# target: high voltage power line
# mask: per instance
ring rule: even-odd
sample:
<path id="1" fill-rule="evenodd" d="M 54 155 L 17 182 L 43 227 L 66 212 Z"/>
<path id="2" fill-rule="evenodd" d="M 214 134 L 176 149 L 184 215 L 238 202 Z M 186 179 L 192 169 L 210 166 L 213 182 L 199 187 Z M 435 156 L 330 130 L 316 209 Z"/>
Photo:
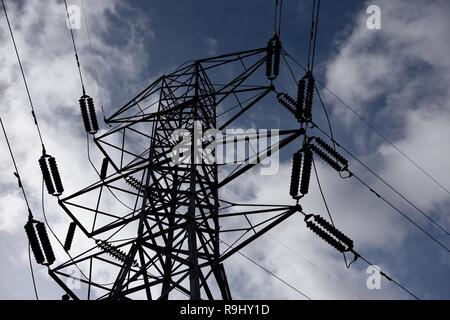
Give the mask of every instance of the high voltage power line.
<path id="1" fill-rule="evenodd" d="M 10 140 L 2 119 L 0 115 L 0 122 L 2 129 L 8 148 L 13 165 L 15 170 L 14 174 L 18 181 L 18 185 L 21 190 L 24 200 L 28 210 L 29 216 L 32 216 L 32 213 L 25 189 L 22 182 L 20 174 L 10 142 Z M 39 297 L 37 289 L 35 277 L 31 259 L 31 249 L 29 244 L 28 246 L 28 256 L 29 264 L 32 280 L 36 300 L 39 300 Z"/>
<path id="2" fill-rule="evenodd" d="M 320 79 L 316 79 L 318 84 L 319 84 L 340 102 L 340 104 L 346 108 L 357 118 L 372 131 L 377 135 L 387 142 L 397 152 L 405 159 L 409 162 L 421 172 L 432 182 L 437 186 L 448 194 L 450 194 L 450 192 L 447 187 L 446 187 L 434 177 L 425 169 L 421 166 L 411 157 L 403 151 L 389 138 L 379 130 L 373 125 L 365 117 L 358 113 L 354 107 L 351 107 L 349 103 L 345 102 L 342 98 L 326 85 Z M 287 57 L 288 57 L 296 64 L 305 71 L 308 69 L 294 57 L 290 54 L 284 51 Z"/>
<path id="3" fill-rule="evenodd" d="M 131 291 L 130 284 L 142 275 L 147 298 L 152 298 L 150 281 L 159 283 L 162 279 L 161 299 L 167 299 L 171 290 L 176 290 L 194 299 L 199 299 L 201 288 L 210 300 L 213 295 L 207 284 L 208 278 L 213 274 L 223 299 L 232 299 L 222 262 L 234 253 L 239 254 L 309 300 L 307 295 L 261 264 L 240 251 L 244 247 L 264 234 L 296 212 L 304 214 L 306 226 L 343 254 L 347 266 L 346 253 L 354 253 L 354 259 L 350 264 L 360 258 L 367 263 L 372 264 L 353 249 L 353 241 L 337 229 L 321 185 L 313 155 L 321 158 L 342 176 L 346 172 L 361 183 L 448 252 L 447 247 L 397 207 L 348 169 L 348 161 L 338 153 L 336 146 L 341 148 L 378 179 L 436 226 L 448 235 L 446 229 L 335 140 L 329 115 L 315 83 L 314 67 L 320 12 L 320 0 L 313 0 L 307 65 L 306 69 L 282 48 L 280 39 L 283 1 L 275 0 L 274 34 L 267 47 L 199 60 L 189 65 L 182 64 L 173 74 L 161 78 L 104 122 L 117 125 L 110 132 L 94 139 L 105 156 L 101 170 L 97 170 L 91 159 L 88 140 L 87 151 L 89 161 L 99 176 L 100 182 L 64 199 L 59 199 L 63 189 L 54 157 L 47 155 L 28 85 L 4 1 L 2 4 L 40 141 L 43 149 L 43 155 L 39 161 L 43 175 L 42 194 L 42 211 L 48 228 L 70 257 L 69 262 L 50 270 L 55 259 L 42 223 L 33 219 L 5 128 L 0 118 L 2 127 L 30 216 L 26 227 L 32 249 L 38 262 L 49 267 L 49 273 L 72 299 L 78 298 L 60 279 L 62 268 L 73 265 L 79 270 L 88 286 L 88 300 L 92 286 L 107 288 L 104 297 L 126 296 Z M 254 205 L 269 208 L 220 214 L 220 202 L 226 202 L 218 197 L 218 190 L 254 166 L 241 163 L 219 183 L 217 170 L 202 166 L 203 177 L 190 167 L 182 174 L 177 169 L 167 169 L 167 162 L 157 162 L 167 156 L 167 152 L 155 153 L 154 149 L 163 148 L 161 137 L 172 129 L 171 120 L 186 125 L 189 121 L 201 119 L 207 125 L 213 125 L 209 121 L 241 107 L 222 128 L 231 123 L 255 105 L 270 92 L 275 92 L 281 105 L 294 115 L 301 128 L 297 130 L 284 130 L 281 135 L 287 136 L 280 144 L 281 149 L 299 137 L 304 140 L 301 149 L 294 154 L 290 193 L 296 202 L 296 206 Z M 92 231 L 88 231 L 68 208 L 71 200 L 98 187 L 107 190 L 132 213 L 116 222 L 96 227 L 97 215 L 109 215 L 99 209 L 102 191 L 98 198 Z M 88 138 L 99 130 L 93 99 L 87 96 L 78 52 L 66 0 L 63 0 L 82 89 L 80 101 L 81 113 Z M 44 184 L 49 193 L 57 197 L 60 204 L 73 221 L 64 245 L 53 231 L 47 220 L 44 202 Z M 107 253 L 122 265 L 123 270 L 114 283 L 100 283 L 92 279 L 92 262 Z M 306 214 L 298 203 L 309 191 L 311 170 L 313 170 L 330 222 L 318 215 Z M 219 66 L 239 61 L 244 70 L 231 84 L 210 83 L 206 73 Z M 296 99 L 276 90 L 273 82 L 279 75 L 282 58 L 299 88 Z M 77 226 L 90 238 L 96 240 L 96 246 L 73 258 L 69 252 L 74 230 Z M 126 130 L 140 134 L 151 142 L 151 148 L 137 155 L 125 149 Z M 122 153 L 119 165 L 101 146 L 102 138 L 119 132 L 123 140 L 120 149 Z M 449 191 L 336 95 L 325 87 L 331 93 L 365 123 L 436 184 L 449 193 Z M 318 96 L 327 119 L 330 133 L 325 132 L 314 122 L 312 113 L 314 93 Z M 218 230 L 218 217 L 244 216 L 251 227 Z M 147 217 L 140 220 L 138 240 L 113 238 L 128 225 L 122 221 L 134 221 L 139 215 Z M 141 108 L 140 103 L 161 89 L 160 111 L 148 114 Z M 255 86 L 244 81 L 265 64 L 270 86 Z M 105 118 L 93 46 L 91 41 L 84 1 L 81 0 L 97 87 L 103 113 Z M 233 94 L 238 103 L 219 115 L 215 111 L 216 105 Z M 218 237 L 219 232 L 244 232 L 230 246 Z M 155 124 L 150 135 L 131 127 L 136 123 L 149 120 Z M 248 215 L 269 212 L 279 214 L 253 225 Z M 306 71 L 305 76 L 298 82 L 287 58 L 291 59 Z M 127 206 L 115 193 L 126 193 L 137 197 L 133 207 Z M 380 272 L 384 277 L 418 300 L 418 296 L 387 274 Z M 332 141 L 332 147 L 319 137 L 309 135 L 308 131 L 317 129 Z M 141 160 L 160 163 L 160 169 L 137 165 Z M 89 276 L 85 274 L 79 264 L 90 260 Z M 112 184 L 121 180 L 135 191 L 133 192 Z M 137 157 L 129 164 L 124 164 L 124 152 Z M 186 223 L 180 212 L 181 204 L 188 207 Z M 156 237 L 162 238 L 167 249 L 157 247 Z M 140 110 L 130 117 L 124 114 L 135 106 Z M 258 92 L 253 97 L 244 99 L 239 93 Z M 160 216 L 155 206 L 158 202 L 166 206 Z M 174 92 L 182 87 L 189 89 L 178 98 Z M 30 264 L 36 297 L 38 299 L 31 259 Z M 154 215 L 147 215 L 146 203 L 155 211 Z M 224 253 L 219 251 L 219 242 L 228 246 Z M 219 102 L 206 100 L 214 92 Z M 189 290 L 180 284 L 186 279 L 190 282 Z M 190 180 L 190 189 L 183 189 L 183 182 Z M 258 163 L 264 158 L 253 149 Z M 107 172 L 110 165 L 116 172 L 108 176 Z M 205 99 L 202 106 L 196 106 L 197 99 Z M 188 107 L 191 111 L 188 121 L 184 112 Z M 207 266 L 212 268 L 206 275 L 201 271 Z M 243 61 L 256 58 L 251 66 Z M 104 240 L 98 236 L 112 231 Z M 149 269 L 153 267 L 160 276 L 154 275 Z M 118 263 L 100 258 L 113 266 Z M 241 206 L 228 202 L 230 208 Z M 205 206 L 211 213 L 209 217 L 205 214 Z M 196 204 L 199 197 L 206 203 Z M 148 249 L 156 253 L 152 258 L 149 254 Z M 196 113 L 198 108 L 202 109 L 201 117 Z M 184 242 L 188 244 L 189 250 L 183 249 Z M 161 186 L 162 181 L 173 190 Z M 167 250 L 173 252 L 164 259 Z M 201 249 L 196 252 L 199 240 Z M 161 105 L 163 99 L 169 105 Z M 136 118 L 136 114 L 142 114 L 142 118 Z M 137 204 L 142 200 L 142 208 Z M 199 259 L 207 260 L 200 264 Z M 217 230 L 210 227 L 211 222 Z"/>

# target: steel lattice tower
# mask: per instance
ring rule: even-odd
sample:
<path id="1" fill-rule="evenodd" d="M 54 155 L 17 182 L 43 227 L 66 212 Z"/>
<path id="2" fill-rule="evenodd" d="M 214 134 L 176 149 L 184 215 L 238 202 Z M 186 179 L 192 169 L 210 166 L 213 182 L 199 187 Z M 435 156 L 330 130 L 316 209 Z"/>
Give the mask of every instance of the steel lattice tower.
<path id="1" fill-rule="evenodd" d="M 228 170 L 221 177 L 218 168 L 227 164 L 207 163 L 199 158 L 196 147 L 206 148 L 212 141 L 191 139 L 190 147 L 179 154 L 183 161 L 177 164 L 172 161 L 177 141 L 172 134 L 182 128 L 194 137 L 194 130 L 217 129 L 225 134 L 221 145 L 235 143 L 240 137 L 226 135 L 226 129 L 232 127 L 244 114 L 270 96 L 274 89 L 272 82 L 266 79 L 268 64 L 273 64 L 273 48 L 271 42 L 268 47 L 204 59 L 178 68 L 173 74 L 162 76 L 105 121 L 114 127 L 96 136 L 93 141 L 105 157 L 97 182 L 78 192 L 59 201 L 64 210 L 88 238 L 95 240 L 96 245 L 50 270 L 50 274 L 72 298 L 124 299 L 131 298 L 162 299 L 179 298 L 181 294 L 193 299 L 232 299 L 223 264 L 224 260 L 296 212 L 297 206 L 242 205 L 230 202 L 220 197 L 221 189 L 271 155 L 272 150 L 282 148 L 301 135 L 302 129 L 281 131 L 276 139 L 269 137 L 270 143 L 247 157 L 245 162 Z M 233 245 L 226 247 L 221 246 L 221 235 L 226 233 Z M 250 225 L 244 229 L 237 220 L 244 217 Z M 67 278 L 78 284 L 75 291 L 67 284 Z M 254 226 L 246 215 L 259 216 Z M 261 137 L 257 135 L 245 139 L 259 141 Z M 227 110 L 226 115 L 218 115 L 218 110 Z"/>
<path id="2" fill-rule="evenodd" d="M 64 189 L 55 158 L 47 153 L 38 123 L 5 5 L 2 0 L 3 8 L 42 147 L 42 155 L 38 161 L 42 175 L 42 207 L 45 223 L 34 219 L 3 121 L 0 120 L 18 181 L 28 209 L 28 220 L 24 228 L 28 239 L 30 263 L 35 293 L 38 298 L 31 260 L 32 251 L 37 263 L 47 267 L 49 274 L 65 292 L 63 299 L 164 299 L 186 297 L 192 300 L 209 299 L 231 300 L 232 296 L 224 265 L 227 259 L 296 213 L 302 214 L 306 227 L 343 255 L 347 269 L 359 258 L 369 265 L 374 265 L 355 250 L 353 241 L 335 226 L 320 184 L 313 156 L 320 158 L 343 178 L 354 177 L 378 197 L 411 222 L 441 247 L 447 248 L 350 170 L 348 161 L 336 148 L 342 149 L 369 171 L 374 172 L 335 140 L 326 109 L 315 83 L 313 71 L 320 3 L 314 0 L 307 68 L 282 49 L 280 38 L 282 1 L 275 1 L 274 35 L 266 47 L 199 60 L 181 65 L 175 72 L 159 78 L 105 121 L 111 128 L 100 131 L 93 99 L 86 94 L 74 36 L 70 28 L 82 89 L 80 104 L 81 114 L 87 134 L 87 153 L 89 162 L 100 178 L 82 190 L 63 198 Z M 293 141 L 298 141 L 293 154 L 289 192 L 292 204 L 245 203 L 238 187 L 238 200 L 231 200 L 228 186 L 251 169 L 261 164 Z M 279 104 L 295 118 L 297 125 L 293 129 L 267 131 L 235 130 L 249 125 L 250 109 L 270 114 Z M 57 197 L 60 205 L 72 221 L 63 244 L 47 221 L 44 205 L 44 185 L 50 195 Z M 312 168 L 331 222 L 319 214 L 305 213 L 299 201 L 309 193 Z M 295 98 L 274 88 L 280 70 L 282 57 L 295 82 L 298 90 Z M 328 120 L 330 135 L 313 122 L 313 108 L 316 91 Z M 47 227 L 66 252 L 69 260 L 56 259 L 48 233 Z M 99 171 L 90 156 L 90 135 L 104 158 Z M 444 231 L 442 227 L 376 174 L 377 178 Z M 418 300 L 417 295 L 379 269 L 379 274 Z M 258 263 L 241 253 L 245 257 L 309 300 L 309 297 Z M 298 82 L 286 56 L 303 69 L 304 75 Z M 347 264 L 346 252 L 353 255 L 353 260 Z M 67 4 L 64 0 L 67 16 L 70 21 Z M 77 228 L 84 234 L 75 235 Z M 328 89 L 341 102 L 345 104 L 338 96 Z M 77 245 L 72 248 L 74 237 Z"/>

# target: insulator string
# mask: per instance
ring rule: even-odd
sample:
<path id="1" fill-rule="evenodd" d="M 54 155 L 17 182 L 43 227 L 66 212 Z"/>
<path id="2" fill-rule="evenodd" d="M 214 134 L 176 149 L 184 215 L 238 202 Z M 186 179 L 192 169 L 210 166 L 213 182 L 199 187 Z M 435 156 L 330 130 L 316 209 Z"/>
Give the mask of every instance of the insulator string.
<path id="1" fill-rule="evenodd" d="M 323 81 L 316 79 L 317 84 L 318 83 L 326 90 L 343 106 L 347 109 L 366 126 L 393 148 L 397 152 L 407 161 L 415 167 L 419 171 L 423 173 L 428 179 L 445 192 L 450 195 L 450 190 L 446 187 L 413 159 L 395 144 L 390 138 L 385 135 L 373 125 L 364 117 L 356 111 L 354 107 L 351 106 L 346 102 L 334 91 L 325 85 Z M 309 70 L 295 58 L 287 52 L 283 50 L 284 54 L 288 57 L 299 67 L 305 71 Z"/>

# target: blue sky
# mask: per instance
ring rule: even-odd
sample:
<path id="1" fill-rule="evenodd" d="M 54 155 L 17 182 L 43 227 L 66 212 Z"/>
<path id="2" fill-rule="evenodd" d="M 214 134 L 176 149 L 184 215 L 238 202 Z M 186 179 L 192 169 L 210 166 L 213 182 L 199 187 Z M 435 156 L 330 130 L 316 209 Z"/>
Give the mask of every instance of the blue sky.
<path id="1" fill-rule="evenodd" d="M 447 13 L 450 8 L 446 1 L 434 1 L 427 5 L 422 1 L 340 1 L 322 0 L 315 73 L 318 78 L 392 140 L 400 148 L 445 186 L 450 187 L 450 151 L 448 147 L 450 109 L 448 89 L 450 69 Z M 121 106 L 159 75 L 170 72 L 183 62 L 211 55 L 262 47 L 272 35 L 274 0 L 222 1 L 103 1 L 87 1 L 89 23 L 100 79 L 100 90 L 107 114 Z M 21 1 L 19 7 L 7 1 L 33 95 L 50 147 L 60 161 L 62 175 L 69 194 L 95 180 L 93 173 L 85 170 L 85 140 L 79 118 L 77 103 L 80 92 L 68 31 L 64 26 L 64 12 L 61 1 Z M 431 299 L 450 299 L 449 272 L 449 255 L 354 180 L 343 180 L 322 163 L 318 165 L 319 174 L 337 225 L 354 240 L 361 252 L 421 297 Z M 299 217 L 273 231 L 273 235 L 320 268 L 315 268 L 267 236 L 243 251 L 316 299 L 352 299 L 357 297 L 380 299 L 406 299 L 411 298 L 385 281 L 381 290 L 367 290 L 365 264 L 359 262 L 346 269 L 340 255 L 328 247 L 306 229 Z M 329 110 L 336 137 L 422 209 L 449 229 L 450 221 L 448 213 L 449 195 L 433 183 L 388 144 L 363 124 L 324 89 L 321 93 Z M 0 251 L 5 258 L 0 264 L 0 298 L 33 299 L 26 256 L 26 243 L 22 227 L 27 219 L 6 153 L 6 147 L 2 142 L 0 164 Z M 0 111 L 7 122 L 35 211 L 39 212 L 40 183 L 35 163 L 40 151 L 27 109 L 26 101 L 3 15 L 0 31 L 0 97 L 3 107 Z M 241 257 L 235 256 L 227 266 L 234 296 L 239 298 L 299 299 L 299 296 Z M 285 0 L 283 6 L 282 40 L 284 48 L 301 62 L 305 64 L 312 0 Z M 241 184 L 226 191 L 233 195 L 243 191 L 254 201 L 289 202 L 287 182 L 290 174 L 290 155 L 294 147 L 281 154 L 282 163 L 279 176 L 263 177 L 251 172 Z M 449 239 L 352 160 L 352 169 L 442 242 L 450 247 Z M 85 25 L 75 33 L 89 91 L 98 101 Z M 58 298 L 62 293 L 37 265 L 39 291 L 46 299 Z M 366 9 L 371 4 L 380 5 L 382 17 L 382 30 L 368 30 L 365 25 Z M 63 235 L 68 221 L 53 199 L 48 198 L 47 203 L 54 228 Z M 281 128 L 294 126 L 296 122 L 274 101 L 266 106 Z M 326 214 L 315 184 L 314 192 L 304 203 L 304 210 Z M 284 68 L 284 74 L 276 85 L 284 91 L 295 96 L 295 86 Z M 274 123 L 257 114 L 251 123 L 257 127 L 272 128 Z M 316 103 L 315 116 L 326 129 L 326 123 L 320 106 Z M 324 271 L 342 282 L 339 286 Z M 296 76 L 301 77 L 302 73 L 296 68 Z M 342 283 L 357 294 L 343 288 Z M 68 3 L 79 4 L 77 0 Z"/>

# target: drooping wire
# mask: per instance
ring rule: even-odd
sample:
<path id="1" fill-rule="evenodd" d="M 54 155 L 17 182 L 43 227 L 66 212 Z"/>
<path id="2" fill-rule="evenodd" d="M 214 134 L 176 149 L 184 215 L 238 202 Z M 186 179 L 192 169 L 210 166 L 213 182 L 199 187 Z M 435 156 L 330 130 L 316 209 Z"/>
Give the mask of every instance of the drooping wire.
<path id="1" fill-rule="evenodd" d="M 380 270 L 380 275 L 381 275 L 387 279 L 388 281 L 392 282 L 404 291 L 406 292 L 415 298 L 415 299 L 420 300 L 420 298 L 410 290 L 405 287 L 392 277 Z M 353 253 L 355 256 L 354 260 L 352 261 L 348 267 L 354 262 L 356 262 L 358 258 L 360 258 L 364 261 L 371 266 L 375 266 L 369 260 L 365 258 L 360 254 L 352 248 L 352 249 L 348 250 Z M 306 213 L 302 211 L 300 212 L 305 216 L 311 216 Z"/>
<path id="2" fill-rule="evenodd" d="M 96 60 L 93 48 L 90 35 L 90 31 L 87 17 L 85 7 L 84 0 L 81 0 L 82 9 L 87 33 L 88 40 L 90 48 L 93 68 L 96 81 L 97 89 L 102 112 L 104 120 L 106 119 L 106 115 L 105 114 L 103 101 L 100 86 Z"/>
<path id="3" fill-rule="evenodd" d="M 298 293 L 308 300 L 312 300 L 309 296 L 304 293 L 291 284 L 274 273 L 259 263 L 240 251 L 236 252 L 269 274 L 279 281 Z M 224 243 L 228 248 L 232 248 L 232 246 L 227 244 L 226 242 L 221 239 L 220 238 L 220 242 Z"/>
<path id="4" fill-rule="evenodd" d="M 314 87 L 320 102 L 320 104 L 323 110 L 326 117 L 327 122 L 329 130 L 333 148 L 336 152 L 336 145 L 334 137 L 334 134 L 331 122 L 328 111 L 325 105 L 319 90 L 315 84 L 314 83 Z M 342 172 L 339 172 L 340 177 L 343 178 L 344 178 Z"/>
<path id="5" fill-rule="evenodd" d="M 336 227 L 330 210 L 324 193 L 322 187 L 320 180 L 315 162 L 313 157 L 313 167 L 316 179 L 321 196 L 328 215 L 330 219 L 330 221 L 333 227 Z M 344 262 L 347 268 L 349 268 L 351 264 L 352 263 L 348 264 L 346 254 L 345 256 L 345 252 L 342 253 L 344 261 Z"/>
<path id="6" fill-rule="evenodd" d="M 332 216 L 326 199 L 322 188 L 318 174 L 317 169 L 314 158 L 313 159 L 312 164 L 313 162 L 313 167 L 317 183 L 318 183 L 318 187 L 323 201 L 328 215 L 333 226 L 335 227 L 334 221 Z"/>
<path id="7" fill-rule="evenodd" d="M 79 73 L 80 80 L 82 88 L 83 94 L 84 95 L 86 94 L 85 89 L 80 62 L 74 35 L 70 18 L 67 2 L 68 1 L 64 0 L 64 3 L 68 21 L 73 47 L 76 60 Z"/>
<path id="8" fill-rule="evenodd" d="M 401 210 L 391 202 L 377 192 L 363 180 L 354 174 L 354 173 L 347 170 L 351 175 L 366 187 L 379 198 L 391 207 L 399 214 L 401 215 L 410 222 L 417 228 L 421 231 L 429 238 L 449 253 L 450 253 L 449 248 L 423 228 L 419 225 Z M 352 154 L 347 150 L 343 148 L 343 150 L 350 154 L 354 159 L 362 165 L 370 172 L 380 179 L 381 181 L 405 200 L 423 215 L 431 221 L 447 234 L 448 234 L 447 230 L 443 227 L 431 217 L 421 210 L 388 183 L 378 175 L 366 165 L 364 164 Z M 336 142 L 334 138 L 329 135 L 322 129 L 313 122 L 313 126 L 317 128 L 324 134 L 329 138 L 333 140 L 334 143 L 342 148 L 340 144 Z"/>
<path id="9" fill-rule="evenodd" d="M 289 71 L 291 76 L 293 79 L 295 83 L 297 83 L 297 79 L 295 75 L 291 66 L 286 58 L 285 53 L 284 55 L 284 50 L 282 50 L 282 56 L 285 63 L 288 68 Z"/>
<path id="10" fill-rule="evenodd" d="M 319 99 L 321 105 L 323 110 L 326 117 L 327 122 L 329 129 L 330 135 L 332 139 L 333 148 L 336 150 L 336 145 L 334 139 L 334 134 L 329 115 L 328 111 L 324 103 L 319 90 L 318 89 L 316 85 L 315 84 L 315 89 Z"/>
<path id="11" fill-rule="evenodd" d="M 282 241 L 269 232 L 264 235 L 272 241 L 277 243 L 289 251 L 303 261 L 307 263 L 315 269 L 321 273 L 327 276 L 327 278 L 331 279 L 338 285 L 352 294 L 359 299 L 363 300 L 365 299 L 353 290 L 337 279 L 332 275 L 324 270 L 314 263 L 306 258 L 296 250 L 291 247 L 287 244 Z M 252 223 L 249 218 L 245 215 L 247 221 L 251 228 L 256 232 Z M 230 245 L 229 249 L 243 237 L 248 231 L 242 236 L 237 238 L 234 243 Z M 223 201 L 226 202 L 228 201 Z"/>
<path id="12" fill-rule="evenodd" d="M 341 145 L 338 145 L 356 161 L 372 174 L 379 180 L 395 193 L 425 217 L 432 223 L 444 232 L 445 234 L 450 235 L 449 231 L 445 228 L 429 215 L 426 213 L 396 189 L 389 183 L 373 170 L 360 160 L 352 153 L 346 148 Z M 327 135 L 331 140 L 335 149 L 336 149 L 336 143 L 327 111 L 322 98 L 319 91 L 316 86 L 316 91 L 319 97 L 322 106 L 327 116 L 328 123 L 330 131 L 330 135 Z M 322 129 L 319 130 L 325 133 Z"/>
<path id="13" fill-rule="evenodd" d="M 56 234 L 50 224 L 48 220 L 45 208 L 44 180 L 43 182 L 42 180 L 41 195 L 41 204 L 44 221 L 46 225 L 55 239 L 56 239 L 59 245 L 64 249 L 64 244 L 61 240 Z M 65 250 L 64 250 L 67 255 L 69 259 L 80 273 L 86 280 L 90 281 L 88 276 L 84 273 L 75 261 L 71 254 Z M 127 206 L 121 201 L 117 198 L 115 194 L 108 188 L 108 189 L 117 200 L 123 205 L 132 210 L 133 209 Z M 106 241 L 111 238 L 117 233 L 125 227 L 127 225 L 125 225 L 121 228 L 120 228 L 107 239 Z M 98 285 L 100 285 L 105 286 L 114 284 L 114 282 L 110 282 L 112 283 L 98 283 Z M 98 172 L 95 167 L 96 166 L 93 166 L 96 171 Z"/>
<path id="14" fill-rule="evenodd" d="M 3 9 L 8 26 L 10 34 L 10 36 L 12 40 L 18 62 L 21 72 L 27 94 L 28 99 L 30 104 L 32 116 L 33 116 L 34 122 L 36 126 L 39 138 L 43 149 L 45 154 L 45 148 L 44 143 L 39 124 L 37 118 L 34 106 L 26 78 L 23 66 L 21 60 L 17 45 L 15 39 L 14 34 L 8 15 L 6 6 L 4 2 L 4 0 L 1 0 Z"/>
<path id="15" fill-rule="evenodd" d="M 450 253 L 450 249 L 435 237 L 432 235 L 417 223 L 413 220 L 405 213 L 401 210 L 398 207 L 374 190 L 369 184 L 349 170 L 347 168 L 348 173 L 362 184 L 371 192 L 376 196 L 387 204 L 399 214 L 409 221 L 429 238 L 436 243 L 441 247 L 448 253 Z M 323 129 L 314 124 L 314 126 L 320 130 L 323 134 L 328 135 Z M 336 142 L 339 147 L 341 145 Z"/>
<path id="16" fill-rule="evenodd" d="M 421 231 L 428 237 L 448 252 L 450 251 L 444 244 L 435 237 L 430 234 L 430 233 L 420 226 L 407 215 L 396 206 L 378 193 L 373 190 L 367 183 L 355 175 L 351 172 L 346 170 L 365 186 L 373 193 L 379 198 L 381 199 L 394 209 L 395 211 L 401 215 L 410 222 Z M 392 189 L 405 200 L 415 208 L 429 219 L 435 224 L 439 226 L 442 230 L 448 234 L 447 230 L 441 226 L 433 219 L 428 215 L 427 215 L 410 201 L 395 189 L 383 179 L 379 179 L 384 183 Z M 332 133 L 331 124 L 329 121 L 330 130 L 330 134 L 327 134 L 324 130 L 320 130 L 332 140 L 334 148 L 337 143 L 334 138 L 334 136 Z M 327 113 L 322 99 L 320 99 L 325 112 Z M 298 65 L 298 62 L 288 54 L 286 55 L 295 61 Z M 317 124 L 312 123 L 316 128 Z M 347 267 L 351 266 L 346 262 Z M 305 69 L 302 65 L 300 66 Z"/>
<path id="17" fill-rule="evenodd" d="M 334 143 L 345 152 L 348 154 L 357 162 L 373 175 L 391 190 L 405 201 L 437 227 L 442 230 L 445 234 L 449 235 L 449 231 L 443 226 L 428 214 L 426 213 L 416 205 L 388 182 L 362 161 L 346 147 L 339 143 L 333 138 L 330 136 L 321 128 L 318 125 L 314 124 L 316 128 L 320 131 L 330 139 L 334 140 Z"/>
<path id="18" fill-rule="evenodd" d="M 269 233 L 267 233 L 267 236 L 275 242 L 282 246 L 291 252 L 296 256 L 313 267 L 314 268 L 331 279 L 341 287 L 351 293 L 356 297 L 362 300 L 366 300 L 363 297 L 347 286 L 339 280 L 329 273 L 322 269 L 320 267 L 304 257 L 296 250 L 292 248 L 282 241 L 275 237 Z"/>
<path id="19" fill-rule="evenodd" d="M 44 221 L 47 227 L 53 236 L 57 241 L 62 248 L 64 249 L 64 244 L 56 234 L 52 228 L 48 220 L 45 208 L 45 200 L 44 185 L 44 181 L 42 181 L 41 194 L 41 204 Z M 89 281 L 89 277 L 85 274 L 74 260 L 74 259 L 70 253 L 65 250 L 63 251 L 68 255 L 69 259 L 84 278 Z M 113 283 L 105 283 L 103 284 L 98 284 L 101 285 L 109 285 Z"/>
<path id="20" fill-rule="evenodd" d="M 317 128 L 332 141 L 334 149 L 337 145 L 347 153 L 356 161 L 372 174 L 390 189 L 394 192 L 420 213 L 441 230 L 448 235 L 450 234 L 448 230 L 440 224 L 428 214 L 426 213 L 400 192 L 389 183 L 372 169 L 360 160 L 347 148 L 340 144 L 335 140 L 329 117 L 327 117 L 330 133 L 326 133 L 321 127 L 314 123 L 314 126 Z M 398 151 L 402 154 L 401 150 L 398 149 L 389 139 L 384 137 L 384 135 L 375 128 L 367 121 L 349 106 L 348 107 L 357 117 L 367 125 L 376 133 L 382 137 L 387 141 Z M 323 87 L 335 96 L 342 104 L 346 105 L 347 104 L 335 94 L 319 80 L 315 80 Z M 304 70 L 306 70 L 306 68 L 287 52 L 283 50 L 283 53 L 292 60 L 299 66 Z M 317 87 L 316 88 L 316 92 L 318 93 L 319 99 L 324 110 L 326 115 L 329 115 L 324 104 L 323 100 Z M 407 155 L 406 158 L 408 160 L 410 159 Z M 436 183 L 442 187 L 438 182 Z M 428 175 L 424 170 L 423 172 Z M 433 178 L 431 177 L 431 178 L 433 182 Z M 416 162 L 412 162 L 413 164 Z"/>
<path id="21" fill-rule="evenodd" d="M 308 63 L 307 70 L 312 72 L 314 66 L 317 37 L 318 24 L 320 8 L 320 0 L 318 2 L 315 20 L 314 19 L 314 11 L 316 7 L 316 0 L 314 0 L 313 6 L 311 31 L 310 38 L 308 54 Z M 322 190 L 319 179 L 316 166 L 313 160 L 313 164 L 316 177 L 322 197 L 329 216 L 333 226 L 334 224 L 330 211 Z M 387 275 L 383 272 L 380 273 L 388 280 L 393 282 L 403 290 L 410 294 L 415 298 L 419 300 L 419 298 L 409 290 L 407 289 L 397 281 L 393 279 Z M 326 109 L 322 99 L 319 93 L 319 97 L 329 125 L 330 133 L 333 143 L 333 148 L 336 149 L 333 133 L 330 120 Z M 355 255 L 355 259 L 348 266 L 346 261 L 345 261 L 348 268 L 353 262 L 355 262 L 358 256 L 360 257 L 366 262 L 370 265 L 372 265 L 368 260 L 364 258 L 353 250 L 352 251 Z M 316 91 L 318 92 L 317 86 L 314 86 Z M 419 227 L 423 231 L 428 234 L 426 231 Z M 344 259 L 346 260 L 345 253 L 344 253 Z M 369 187 L 371 191 L 375 192 L 374 191 Z M 430 235 L 429 236 L 438 241 Z M 310 51 L 312 46 L 312 52 Z M 378 198 L 380 196 L 377 194 Z"/>
<path id="22" fill-rule="evenodd" d="M 89 135 L 87 134 L 86 142 L 87 150 L 87 157 L 90 164 L 93 169 L 100 178 L 101 174 L 95 166 L 92 160 L 90 153 L 90 146 L 89 148 L 90 142 Z M 112 190 L 109 186 L 106 185 L 107 190 L 111 193 L 111 194 L 121 205 L 130 210 L 134 211 L 135 210 L 126 204 L 121 200 L 119 198 Z"/>
<path id="23" fill-rule="evenodd" d="M 317 83 L 318 83 L 333 96 L 346 108 L 365 125 L 376 134 L 388 143 L 397 152 L 410 163 L 420 171 L 431 181 L 441 189 L 450 195 L 450 190 L 441 183 L 421 166 L 402 150 L 389 138 L 376 128 L 366 119 L 361 115 L 352 107 L 335 93 L 333 90 L 326 86 L 323 82 L 316 78 Z M 284 51 L 287 57 L 288 57 L 298 66 L 305 71 L 307 71 L 307 68 L 291 55 L 285 51 Z"/>
<path id="24" fill-rule="evenodd" d="M 377 192 L 366 182 L 348 169 L 347 170 L 352 178 L 353 177 L 366 187 L 372 193 L 387 204 L 399 214 L 405 218 L 429 238 L 438 245 L 442 248 L 448 253 L 450 253 L 450 249 L 435 237 L 413 220 L 404 212 L 395 205 L 385 197 L 381 195 Z M 318 128 L 323 134 L 327 135 L 327 133 L 322 129 L 315 124 L 314 123 L 315 128 Z M 336 142 L 336 145 L 340 146 L 341 145 Z"/>

